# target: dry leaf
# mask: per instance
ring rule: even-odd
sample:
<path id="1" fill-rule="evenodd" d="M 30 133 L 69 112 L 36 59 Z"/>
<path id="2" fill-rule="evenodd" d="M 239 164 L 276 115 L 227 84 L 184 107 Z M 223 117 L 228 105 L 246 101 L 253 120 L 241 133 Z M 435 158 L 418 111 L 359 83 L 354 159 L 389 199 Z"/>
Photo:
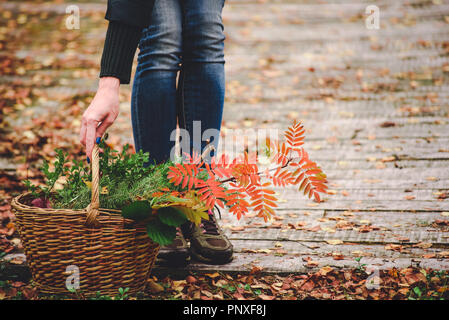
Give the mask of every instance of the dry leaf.
<path id="1" fill-rule="evenodd" d="M 211 274 L 209 273 L 204 275 L 210 278 L 214 279 L 221 276 L 220 275 L 218 272 L 216 272 Z"/>
<path id="2" fill-rule="evenodd" d="M 154 294 L 159 293 L 164 291 L 164 287 L 157 283 L 151 279 L 147 281 L 147 288 L 148 288 L 150 292 Z"/>
<path id="3" fill-rule="evenodd" d="M 324 266 L 326 267 L 322 267 L 319 271 L 319 272 L 322 276 L 326 276 L 329 272 L 333 271 L 333 268 L 329 266 Z"/>
<path id="4" fill-rule="evenodd" d="M 330 240 L 326 240 L 327 243 L 332 245 L 336 245 L 343 244 L 343 241 L 338 239 L 334 239 Z"/>
<path id="5" fill-rule="evenodd" d="M 414 245 L 414 247 L 425 249 L 432 247 L 432 243 L 426 242 L 421 242 L 419 243 Z"/>

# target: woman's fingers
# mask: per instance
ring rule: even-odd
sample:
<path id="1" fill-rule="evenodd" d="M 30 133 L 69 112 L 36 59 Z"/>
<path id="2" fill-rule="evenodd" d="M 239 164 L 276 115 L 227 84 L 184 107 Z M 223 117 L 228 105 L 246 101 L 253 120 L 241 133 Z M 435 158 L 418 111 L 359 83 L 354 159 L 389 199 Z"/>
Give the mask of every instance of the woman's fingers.
<path id="1" fill-rule="evenodd" d="M 86 122 L 84 118 L 85 117 L 83 117 L 81 126 L 79 139 L 81 144 L 84 146 L 85 146 L 86 140 Z"/>
<path id="2" fill-rule="evenodd" d="M 98 122 L 94 120 L 90 120 L 92 121 L 88 121 L 86 131 L 86 149 L 87 161 L 90 162 L 91 158 L 92 150 L 97 136 L 96 134 Z"/>
<path id="3" fill-rule="evenodd" d="M 109 114 L 107 118 L 103 121 L 101 123 L 97 128 L 96 131 L 96 138 L 100 137 L 101 138 L 106 131 L 113 123 L 115 119 L 113 115 L 114 114 Z"/>

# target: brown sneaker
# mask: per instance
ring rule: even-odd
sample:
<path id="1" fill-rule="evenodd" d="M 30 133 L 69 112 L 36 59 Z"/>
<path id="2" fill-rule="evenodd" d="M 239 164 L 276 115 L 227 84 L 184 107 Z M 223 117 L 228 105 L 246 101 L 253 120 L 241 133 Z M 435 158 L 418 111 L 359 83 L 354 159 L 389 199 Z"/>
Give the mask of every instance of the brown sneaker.
<path id="1" fill-rule="evenodd" d="M 187 242 L 179 229 L 179 230 L 173 242 L 169 245 L 164 246 L 160 248 L 157 258 L 158 259 L 157 264 L 161 265 L 180 266 L 185 265 L 189 262 L 190 258 Z"/>
<path id="2" fill-rule="evenodd" d="M 209 217 L 209 220 L 202 219 L 201 223 L 198 227 L 194 223 L 189 223 L 182 226 L 182 230 L 185 237 L 190 239 L 190 252 L 193 257 L 202 262 L 209 264 L 226 264 L 232 260 L 233 250 L 233 246 L 218 225 L 215 217 L 212 213 Z"/>

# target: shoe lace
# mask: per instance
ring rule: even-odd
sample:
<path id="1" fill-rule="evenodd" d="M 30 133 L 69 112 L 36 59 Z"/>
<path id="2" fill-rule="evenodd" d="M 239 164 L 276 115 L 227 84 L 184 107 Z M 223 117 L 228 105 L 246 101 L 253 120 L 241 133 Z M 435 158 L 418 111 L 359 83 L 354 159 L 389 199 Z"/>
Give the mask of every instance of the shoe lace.
<path id="1" fill-rule="evenodd" d="M 209 220 L 202 219 L 201 225 L 204 230 L 204 234 L 213 235 L 219 235 L 219 232 L 216 219 L 214 214 L 212 210 L 212 214 L 209 215 Z M 219 214 L 220 220 L 221 218 L 221 213 L 218 207 L 216 205 L 215 207 Z"/>

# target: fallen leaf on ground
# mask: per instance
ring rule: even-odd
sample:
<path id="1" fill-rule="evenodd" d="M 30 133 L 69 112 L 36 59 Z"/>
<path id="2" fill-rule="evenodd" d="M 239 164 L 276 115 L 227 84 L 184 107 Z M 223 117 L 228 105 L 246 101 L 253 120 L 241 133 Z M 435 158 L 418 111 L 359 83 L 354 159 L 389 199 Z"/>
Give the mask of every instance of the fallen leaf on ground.
<path id="1" fill-rule="evenodd" d="M 416 244 L 415 243 L 414 247 L 425 249 L 432 247 L 432 243 L 426 242 L 421 242 Z"/>
<path id="2" fill-rule="evenodd" d="M 147 283 L 147 287 L 151 293 L 159 293 L 164 291 L 164 287 L 154 281 L 155 280 L 150 279 Z"/>
<path id="3" fill-rule="evenodd" d="M 336 245 L 343 244 L 343 241 L 338 239 L 334 239 L 330 240 L 326 240 L 327 243 L 332 245 Z"/>

